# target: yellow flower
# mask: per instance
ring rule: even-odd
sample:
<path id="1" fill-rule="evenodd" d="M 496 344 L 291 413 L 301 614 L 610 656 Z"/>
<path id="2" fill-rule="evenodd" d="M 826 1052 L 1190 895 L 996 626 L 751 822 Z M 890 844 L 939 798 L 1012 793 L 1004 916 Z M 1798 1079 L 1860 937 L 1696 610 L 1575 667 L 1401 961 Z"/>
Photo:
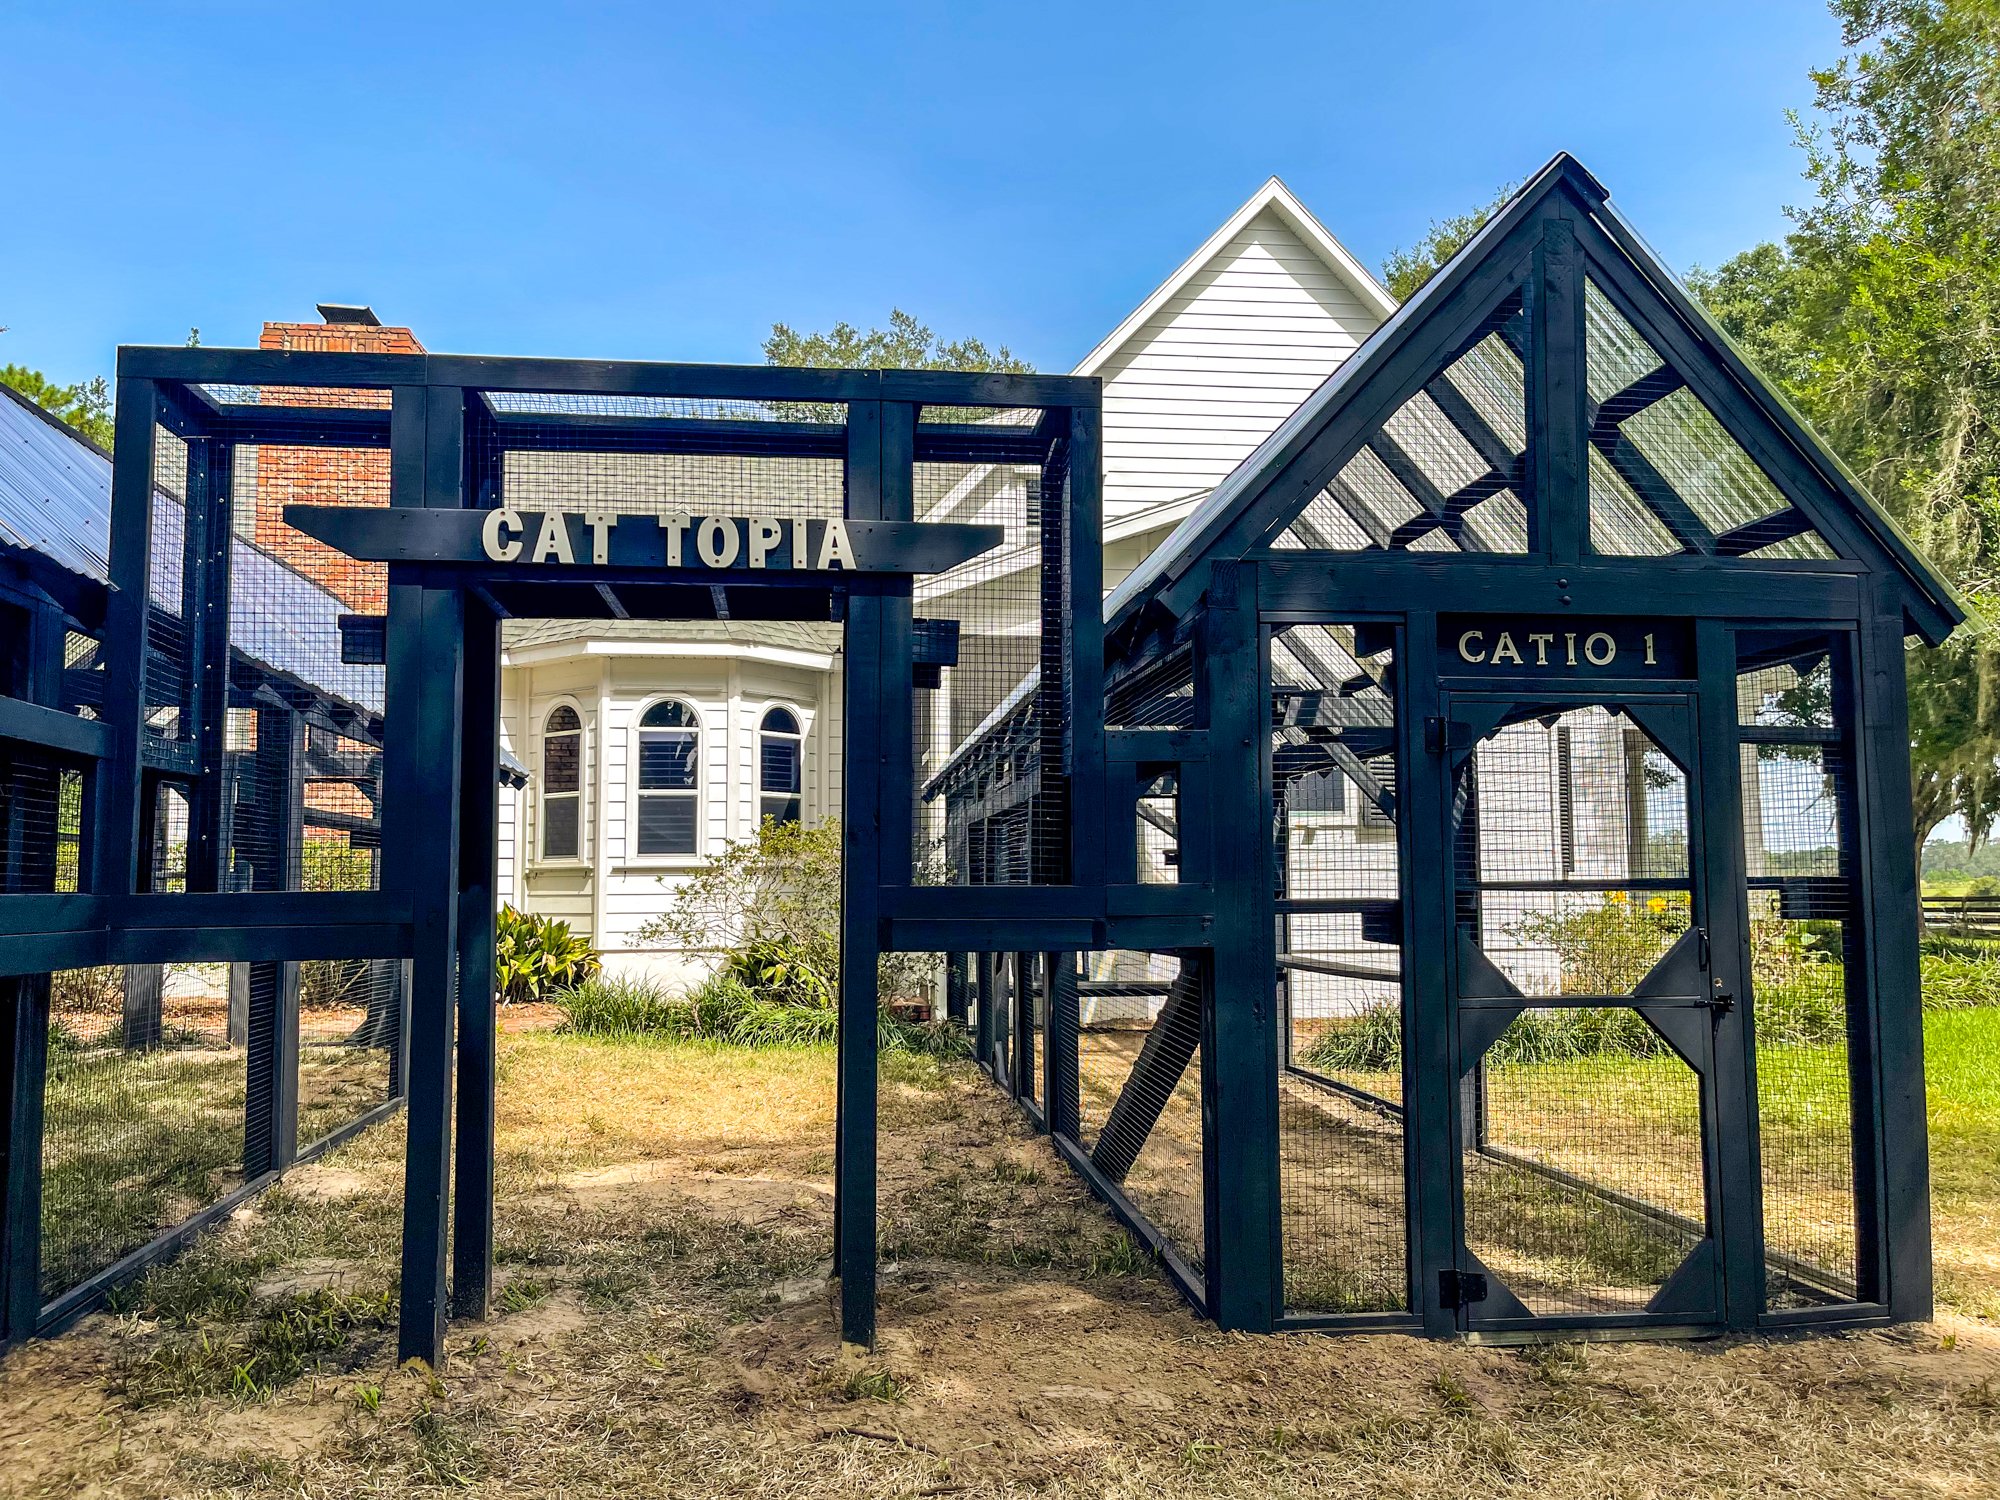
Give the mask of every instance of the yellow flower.
<path id="1" fill-rule="evenodd" d="M 1617 904 L 1626 904 L 1629 900 L 1628 893 L 1621 891 L 1612 891 L 1607 894 L 1607 900 Z"/>
<path id="2" fill-rule="evenodd" d="M 1660 913 L 1666 911 L 1667 903 L 1663 897 L 1655 896 L 1648 900 L 1646 904 L 1649 911 L 1655 913 Z"/>

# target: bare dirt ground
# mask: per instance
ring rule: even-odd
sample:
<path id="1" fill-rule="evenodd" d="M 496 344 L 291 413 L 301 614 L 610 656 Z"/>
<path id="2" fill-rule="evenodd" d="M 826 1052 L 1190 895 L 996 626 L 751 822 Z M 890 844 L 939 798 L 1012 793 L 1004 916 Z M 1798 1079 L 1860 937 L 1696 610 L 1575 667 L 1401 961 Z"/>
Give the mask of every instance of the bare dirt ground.
<path id="1" fill-rule="evenodd" d="M 1567 1345 L 1512 1351 L 1386 1337 L 1228 1336 L 1195 1319 L 1012 1111 L 969 1068 L 892 1056 L 884 1090 L 881 1343 L 871 1356 L 841 1349 L 830 1293 L 832 1054 L 596 1043 L 524 1032 L 503 1040 L 498 1299 L 488 1322 L 455 1324 L 441 1369 L 395 1368 L 392 1324 L 400 1134 L 388 1125 L 292 1176 L 205 1243 L 63 1338 L 20 1350 L 0 1372 L 0 1496 L 351 1497 L 457 1492 L 517 1496 L 1538 1496 L 1920 1496 L 2000 1494 L 2000 1334 L 1962 1318 L 1912 1330 L 1777 1343 Z"/>

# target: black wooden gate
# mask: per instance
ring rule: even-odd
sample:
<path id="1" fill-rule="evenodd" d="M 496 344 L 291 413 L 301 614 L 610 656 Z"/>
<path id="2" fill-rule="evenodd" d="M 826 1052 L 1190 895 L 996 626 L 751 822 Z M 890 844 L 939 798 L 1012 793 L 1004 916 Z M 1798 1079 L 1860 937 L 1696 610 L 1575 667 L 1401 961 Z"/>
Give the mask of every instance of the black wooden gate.
<path id="1" fill-rule="evenodd" d="M 1715 1235 L 1714 1018 L 1731 994 L 1711 941 L 1694 699 L 1690 693 L 1503 694 L 1449 691 L 1444 696 L 1442 769 L 1450 811 L 1450 1009 L 1460 1080 L 1457 1264 L 1441 1270 L 1441 1295 L 1472 1329 L 1532 1328 L 1541 1322 L 1716 1324 L 1722 1316 Z"/>

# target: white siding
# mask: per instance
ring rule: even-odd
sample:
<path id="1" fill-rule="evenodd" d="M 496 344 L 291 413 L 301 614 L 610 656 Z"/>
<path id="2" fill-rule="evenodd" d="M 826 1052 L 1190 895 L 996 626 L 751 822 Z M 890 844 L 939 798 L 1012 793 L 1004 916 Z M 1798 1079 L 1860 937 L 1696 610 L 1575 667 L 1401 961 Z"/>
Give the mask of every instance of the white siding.
<path id="1" fill-rule="evenodd" d="M 1255 216 L 1104 365 L 1105 511 L 1109 519 L 1214 486 L 1371 333 L 1379 320 L 1342 278 L 1269 208 Z"/>

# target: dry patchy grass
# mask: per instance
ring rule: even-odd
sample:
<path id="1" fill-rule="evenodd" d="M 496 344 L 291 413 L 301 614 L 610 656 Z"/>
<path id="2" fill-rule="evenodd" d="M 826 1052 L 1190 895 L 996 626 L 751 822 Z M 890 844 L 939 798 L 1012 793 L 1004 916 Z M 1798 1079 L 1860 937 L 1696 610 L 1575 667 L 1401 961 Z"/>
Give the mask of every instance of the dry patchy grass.
<path id="1" fill-rule="evenodd" d="M 396 1369 L 382 1299 L 393 1289 L 400 1137 L 388 1126 L 289 1178 L 211 1239 L 67 1337 L 20 1351 L 0 1374 L 0 1496 L 353 1497 L 454 1492 L 514 1496 L 1261 1496 L 1936 1495 L 2000 1490 L 2000 1343 L 1979 1323 L 1784 1343 L 1566 1345 L 1516 1352 L 1385 1338 L 1227 1336 L 1194 1319 L 1016 1116 L 968 1067 L 890 1056 L 884 1088 L 882 1341 L 871 1356 L 841 1348 L 825 1279 L 831 1234 L 831 1052 L 618 1045 L 523 1034 L 503 1042 L 498 1307 L 487 1323 L 455 1325 L 441 1370 Z"/>

